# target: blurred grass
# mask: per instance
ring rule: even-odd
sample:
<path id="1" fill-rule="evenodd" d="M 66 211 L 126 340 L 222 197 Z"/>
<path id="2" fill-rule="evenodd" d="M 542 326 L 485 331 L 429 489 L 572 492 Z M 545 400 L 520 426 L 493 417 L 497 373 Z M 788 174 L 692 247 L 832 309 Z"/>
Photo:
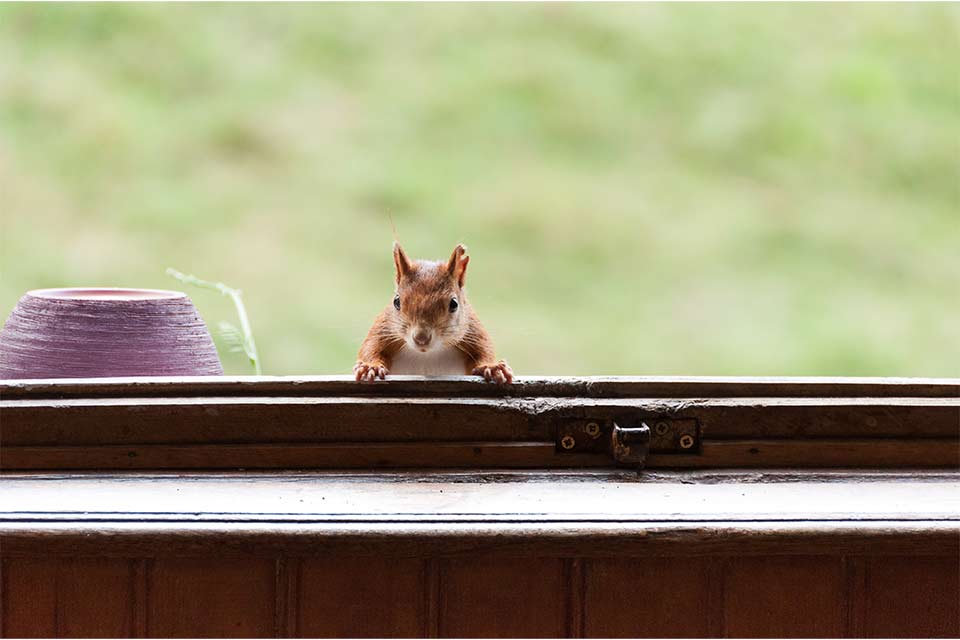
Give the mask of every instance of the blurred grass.
<path id="1" fill-rule="evenodd" d="M 392 295 L 390 211 L 409 254 L 445 258 L 458 240 L 470 246 L 469 294 L 503 355 L 523 374 L 960 375 L 960 6 L 944 4 L 602 5 L 0 4 L 0 315 L 29 288 L 94 285 L 179 288 L 163 271 L 168 266 L 243 288 L 267 374 L 348 372 L 371 320 Z M 210 326 L 231 317 L 229 302 L 201 291 L 189 291 Z M 241 355 L 223 354 L 228 373 L 249 372 Z"/>

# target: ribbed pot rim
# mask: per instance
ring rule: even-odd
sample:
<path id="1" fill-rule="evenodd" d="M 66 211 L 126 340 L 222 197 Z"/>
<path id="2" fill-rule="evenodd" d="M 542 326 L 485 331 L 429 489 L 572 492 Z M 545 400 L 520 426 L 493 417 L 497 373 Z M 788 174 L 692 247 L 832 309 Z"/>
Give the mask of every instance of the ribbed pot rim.
<path id="1" fill-rule="evenodd" d="M 74 288 L 55 288 L 37 289 L 29 291 L 25 294 L 35 298 L 54 300 L 65 300 L 76 301 L 80 300 L 101 301 L 114 301 L 123 302 L 153 300 L 180 299 L 187 298 L 186 294 L 178 291 L 153 289 L 108 287 L 78 287 Z"/>

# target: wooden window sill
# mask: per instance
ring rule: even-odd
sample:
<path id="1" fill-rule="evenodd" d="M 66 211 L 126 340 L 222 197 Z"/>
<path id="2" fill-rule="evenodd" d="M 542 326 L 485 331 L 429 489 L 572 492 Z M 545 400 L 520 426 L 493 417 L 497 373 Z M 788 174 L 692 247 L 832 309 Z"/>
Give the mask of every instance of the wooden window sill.
<path id="1" fill-rule="evenodd" d="M 7 474 L 0 485 L 0 517 L 5 555 L 29 555 L 43 548 L 46 553 L 144 555 L 158 552 L 183 554 L 230 553 L 277 555 L 312 553 L 318 544 L 337 552 L 394 555 L 431 545 L 435 554 L 482 544 L 485 553 L 511 553 L 519 542 L 536 543 L 540 553 L 563 555 L 576 535 L 578 553 L 631 555 L 716 553 L 718 544 L 738 553 L 770 553 L 774 546 L 783 552 L 800 547 L 811 553 L 957 553 L 960 548 L 960 474 L 953 472 L 886 472 L 784 473 L 769 471 L 690 477 L 689 472 L 660 472 L 652 478 L 593 472 L 563 474 L 514 472 L 488 479 L 476 474 L 319 473 L 33 473 Z M 584 547 L 587 537 L 597 544 Z"/>

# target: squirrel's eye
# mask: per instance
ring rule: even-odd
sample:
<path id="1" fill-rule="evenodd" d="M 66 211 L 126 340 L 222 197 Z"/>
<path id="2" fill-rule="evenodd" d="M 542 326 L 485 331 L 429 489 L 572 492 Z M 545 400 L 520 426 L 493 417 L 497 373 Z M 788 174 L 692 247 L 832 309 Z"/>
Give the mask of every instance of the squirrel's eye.
<path id="1" fill-rule="evenodd" d="M 400 309 L 400 298 L 397 294 L 394 299 L 393 301 L 393 305 L 398 312 Z"/>
<path id="2" fill-rule="evenodd" d="M 449 305 L 449 309 L 451 313 L 455 312 L 458 308 L 458 302 L 456 298 L 452 298 Z"/>

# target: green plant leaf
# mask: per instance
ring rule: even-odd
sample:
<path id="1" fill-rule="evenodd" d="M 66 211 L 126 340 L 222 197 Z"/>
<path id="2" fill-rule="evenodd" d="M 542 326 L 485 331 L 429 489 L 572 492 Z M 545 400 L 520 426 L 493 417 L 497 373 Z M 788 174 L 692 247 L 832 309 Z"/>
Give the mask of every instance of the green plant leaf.
<path id="1" fill-rule="evenodd" d="M 166 273 L 181 282 L 202 288 L 218 291 L 222 295 L 229 297 L 234 304 L 242 329 L 230 323 L 222 321 L 218 326 L 221 339 L 227 347 L 229 352 L 244 352 L 257 375 L 262 375 L 262 370 L 251 326 L 242 299 L 241 291 L 220 282 L 214 282 L 203 280 L 191 274 L 185 274 L 173 268 L 167 268 Z"/>
<path id="2" fill-rule="evenodd" d="M 229 352 L 236 353 L 242 352 L 247 353 L 248 357 L 247 348 L 244 338 L 240 329 L 231 323 L 222 320 L 218 325 L 219 335 L 222 341 L 227 348 Z"/>

